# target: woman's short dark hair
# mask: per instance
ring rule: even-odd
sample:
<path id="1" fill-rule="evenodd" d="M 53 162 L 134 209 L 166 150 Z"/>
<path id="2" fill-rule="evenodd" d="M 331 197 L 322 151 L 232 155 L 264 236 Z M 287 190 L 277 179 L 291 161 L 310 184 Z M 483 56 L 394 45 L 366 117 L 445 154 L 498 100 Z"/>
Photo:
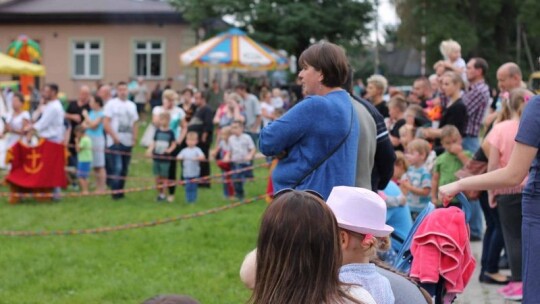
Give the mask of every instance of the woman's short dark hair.
<path id="1" fill-rule="evenodd" d="M 311 66 L 316 70 L 322 73 L 323 77 L 322 84 L 329 88 L 341 87 L 346 83 L 348 75 L 348 60 L 343 48 L 335 44 L 328 42 L 320 42 L 309 47 L 308 49 L 304 50 L 299 59 L 299 63 L 301 67 L 305 67 L 307 65 Z"/>
<path id="2" fill-rule="evenodd" d="M 103 107 L 103 102 L 102 98 L 97 95 L 94 95 L 93 97 L 95 102 L 101 107 Z"/>

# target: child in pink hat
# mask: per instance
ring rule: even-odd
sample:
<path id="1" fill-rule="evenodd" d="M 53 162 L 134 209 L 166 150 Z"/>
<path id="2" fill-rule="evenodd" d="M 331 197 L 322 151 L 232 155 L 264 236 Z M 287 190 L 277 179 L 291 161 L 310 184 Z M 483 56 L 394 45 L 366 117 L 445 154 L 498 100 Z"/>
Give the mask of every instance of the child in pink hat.
<path id="1" fill-rule="evenodd" d="M 339 276 L 341 281 L 345 283 L 358 284 L 365 288 L 373 297 L 378 304 L 394 304 L 395 300 L 389 280 L 377 272 L 375 264 L 369 262 L 371 258 L 375 257 L 377 250 L 388 250 L 390 243 L 389 236 L 394 229 L 386 224 L 386 204 L 380 196 L 370 190 L 356 187 L 339 186 L 333 188 L 326 203 L 334 213 L 340 229 L 341 246 L 343 253 L 343 261 Z"/>

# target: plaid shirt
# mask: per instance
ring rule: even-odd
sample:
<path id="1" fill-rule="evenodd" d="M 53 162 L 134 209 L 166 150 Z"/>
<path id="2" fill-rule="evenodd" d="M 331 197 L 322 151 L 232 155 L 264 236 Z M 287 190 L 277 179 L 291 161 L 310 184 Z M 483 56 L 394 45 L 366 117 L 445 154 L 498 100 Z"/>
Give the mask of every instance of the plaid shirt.
<path id="1" fill-rule="evenodd" d="M 490 99 L 490 94 L 488 86 L 483 80 L 479 82 L 471 85 L 468 91 L 463 94 L 462 99 L 467 108 L 468 113 L 469 117 L 467 126 L 465 134 L 472 137 L 476 137 L 478 136 L 483 117 L 484 117 L 485 111 Z"/>

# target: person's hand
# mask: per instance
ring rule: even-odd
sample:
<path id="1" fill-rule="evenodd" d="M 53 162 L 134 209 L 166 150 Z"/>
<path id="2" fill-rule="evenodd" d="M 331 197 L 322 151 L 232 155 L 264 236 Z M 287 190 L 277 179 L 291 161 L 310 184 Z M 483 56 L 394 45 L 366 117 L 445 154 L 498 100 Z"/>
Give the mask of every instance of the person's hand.
<path id="1" fill-rule="evenodd" d="M 403 187 L 401 188 L 407 191 L 409 191 L 411 187 L 411 185 L 409 181 L 410 180 L 403 180 L 400 185 L 400 187 Z"/>
<path id="2" fill-rule="evenodd" d="M 436 206 L 437 206 L 441 205 L 439 201 L 438 197 L 433 195 L 431 198 L 431 202 Z"/>
<path id="3" fill-rule="evenodd" d="M 151 158 L 152 156 L 152 151 L 150 150 L 146 150 L 145 155 L 146 157 Z"/>
<path id="4" fill-rule="evenodd" d="M 89 115 L 87 110 L 85 108 L 82 112 L 82 116 L 87 119 L 88 119 L 88 115 Z"/>
<path id="5" fill-rule="evenodd" d="M 249 155 L 245 157 L 245 161 L 250 162 L 252 159 Z"/>
<path id="6" fill-rule="evenodd" d="M 451 145 L 448 152 L 452 154 L 456 155 L 462 152 L 463 150 L 463 148 L 461 144 L 456 144 L 456 143 Z"/>
<path id="7" fill-rule="evenodd" d="M 439 200 L 443 201 L 450 200 L 458 193 L 461 191 L 458 181 L 439 187 Z"/>

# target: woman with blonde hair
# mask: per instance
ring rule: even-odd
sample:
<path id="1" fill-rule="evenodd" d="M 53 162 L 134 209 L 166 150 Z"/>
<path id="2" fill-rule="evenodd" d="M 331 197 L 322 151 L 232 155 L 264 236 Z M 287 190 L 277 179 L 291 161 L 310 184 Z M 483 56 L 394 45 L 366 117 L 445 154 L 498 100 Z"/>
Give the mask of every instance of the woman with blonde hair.
<path id="1" fill-rule="evenodd" d="M 447 125 L 454 125 L 459 131 L 462 137 L 464 137 L 468 120 L 468 115 L 467 108 L 461 98 L 461 92 L 464 88 L 464 84 L 460 76 L 454 72 L 445 72 L 442 76 L 442 85 L 441 89 L 448 98 L 450 100 L 443 111 L 438 129 L 432 128 L 424 129 L 423 132 L 424 137 L 434 139 L 439 139 L 441 136 L 441 128 Z M 437 141 L 437 146 L 440 146 L 440 141 Z"/>
<path id="2" fill-rule="evenodd" d="M 173 89 L 168 89 L 162 92 L 162 105 L 154 108 L 152 112 L 152 123 L 155 127 L 159 127 L 159 118 L 160 114 L 165 112 L 170 114 L 170 122 L 169 127 L 173 132 L 177 143 L 176 148 L 171 154 L 171 160 L 168 179 L 171 185 L 168 188 L 169 194 L 167 198 L 168 202 L 174 202 L 174 195 L 176 187 L 174 183 L 177 179 L 177 163 L 174 157 L 180 152 L 180 144 L 186 136 L 187 130 L 187 122 L 185 119 L 186 114 L 182 108 L 176 106 L 179 96 Z"/>

